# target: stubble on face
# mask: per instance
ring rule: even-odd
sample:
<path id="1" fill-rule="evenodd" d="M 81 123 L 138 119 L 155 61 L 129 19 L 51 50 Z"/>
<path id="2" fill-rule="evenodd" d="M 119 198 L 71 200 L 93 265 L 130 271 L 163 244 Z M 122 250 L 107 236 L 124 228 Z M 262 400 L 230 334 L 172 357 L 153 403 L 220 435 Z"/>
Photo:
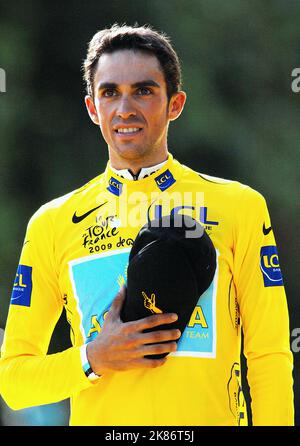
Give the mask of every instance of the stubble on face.
<path id="1" fill-rule="evenodd" d="M 138 51 L 122 50 L 111 53 L 103 54 L 99 59 L 94 79 L 94 101 L 97 112 L 102 134 L 108 146 L 111 163 L 115 168 L 125 168 L 137 166 L 150 166 L 167 159 L 167 135 L 169 122 L 168 117 L 168 102 L 165 79 L 158 60 L 154 55 Z M 115 129 L 123 126 L 127 128 L 139 128 L 138 133 L 130 134 L 121 133 Z M 148 85 L 152 81 L 154 85 Z"/>

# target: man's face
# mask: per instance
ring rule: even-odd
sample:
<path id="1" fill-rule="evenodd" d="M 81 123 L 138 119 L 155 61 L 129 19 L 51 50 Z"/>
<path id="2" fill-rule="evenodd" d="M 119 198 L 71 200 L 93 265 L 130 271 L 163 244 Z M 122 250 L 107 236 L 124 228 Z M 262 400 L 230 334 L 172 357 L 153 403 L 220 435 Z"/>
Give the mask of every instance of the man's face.
<path id="1" fill-rule="evenodd" d="M 100 126 L 102 134 L 109 148 L 110 157 L 117 163 L 121 160 L 132 160 L 147 159 L 167 150 L 167 134 L 169 121 L 176 118 L 180 113 L 182 108 L 178 111 L 178 104 L 174 106 L 175 96 L 171 98 L 170 105 L 167 96 L 166 82 L 158 60 L 154 55 L 132 50 L 122 50 L 102 55 L 99 59 L 94 78 L 94 101 L 90 97 L 86 97 L 86 104 L 92 121 Z"/>

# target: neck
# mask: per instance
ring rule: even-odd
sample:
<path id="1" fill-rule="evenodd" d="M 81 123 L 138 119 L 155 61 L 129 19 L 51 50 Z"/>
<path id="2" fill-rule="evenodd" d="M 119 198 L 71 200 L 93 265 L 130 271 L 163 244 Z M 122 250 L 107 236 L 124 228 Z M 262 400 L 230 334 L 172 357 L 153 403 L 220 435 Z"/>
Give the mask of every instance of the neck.
<path id="1" fill-rule="evenodd" d="M 147 167 L 151 167 L 161 163 L 168 159 L 168 153 L 167 149 L 156 154 L 151 153 L 151 155 L 142 157 L 134 158 L 128 158 L 117 156 L 113 153 L 109 152 L 110 163 L 113 168 L 117 170 L 127 169 L 131 171 L 134 175 L 138 173 L 141 169 Z"/>

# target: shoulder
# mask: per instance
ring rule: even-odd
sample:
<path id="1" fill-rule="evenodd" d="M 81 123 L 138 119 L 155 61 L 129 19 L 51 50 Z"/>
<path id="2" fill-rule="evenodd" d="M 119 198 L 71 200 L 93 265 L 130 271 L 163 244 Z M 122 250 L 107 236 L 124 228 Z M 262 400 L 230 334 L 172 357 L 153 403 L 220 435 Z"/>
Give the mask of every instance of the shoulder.
<path id="1" fill-rule="evenodd" d="M 241 218 L 244 220 L 248 218 L 253 219 L 260 215 L 265 215 L 267 207 L 266 200 L 261 192 L 246 184 L 236 180 L 222 178 L 210 175 L 194 170 L 187 166 L 183 166 L 184 172 L 182 179 L 186 185 L 193 185 L 192 187 L 204 193 L 206 203 L 210 208 L 214 208 L 223 215 L 226 215 L 234 220 Z"/>
<path id="2" fill-rule="evenodd" d="M 209 182 L 216 185 L 226 185 L 226 186 L 230 185 L 241 184 L 234 180 L 221 178 L 219 177 L 213 176 L 206 174 L 198 172 L 194 172 L 204 181 Z"/>
<path id="3" fill-rule="evenodd" d="M 88 199 L 93 192 L 98 188 L 102 180 L 103 174 L 102 174 L 91 180 L 82 186 L 64 195 L 51 200 L 52 201 L 47 202 L 38 208 L 36 212 L 32 216 L 29 221 L 28 227 L 45 225 L 49 226 L 53 225 L 58 215 L 63 217 L 63 215 L 67 210 L 71 208 L 76 207 L 76 204 L 80 202 L 84 199 Z"/>
<path id="4" fill-rule="evenodd" d="M 227 179 L 206 174 L 201 172 L 198 172 L 186 166 L 183 166 L 185 174 L 184 177 L 194 181 L 198 183 L 201 187 L 212 193 L 218 194 L 239 200 L 244 201 L 265 201 L 264 197 L 261 192 L 260 192 L 248 185 L 236 180 L 231 179 Z"/>

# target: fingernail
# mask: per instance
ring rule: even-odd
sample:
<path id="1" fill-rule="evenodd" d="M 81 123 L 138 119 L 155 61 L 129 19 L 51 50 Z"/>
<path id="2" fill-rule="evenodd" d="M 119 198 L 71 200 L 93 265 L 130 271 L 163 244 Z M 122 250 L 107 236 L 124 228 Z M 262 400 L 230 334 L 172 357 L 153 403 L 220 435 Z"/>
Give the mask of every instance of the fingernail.
<path id="1" fill-rule="evenodd" d="M 176 321 L 178 319 L 178 315 L 174 313 L 173 313 L 171 317 L 172 319 L 172 320 Z"/>

